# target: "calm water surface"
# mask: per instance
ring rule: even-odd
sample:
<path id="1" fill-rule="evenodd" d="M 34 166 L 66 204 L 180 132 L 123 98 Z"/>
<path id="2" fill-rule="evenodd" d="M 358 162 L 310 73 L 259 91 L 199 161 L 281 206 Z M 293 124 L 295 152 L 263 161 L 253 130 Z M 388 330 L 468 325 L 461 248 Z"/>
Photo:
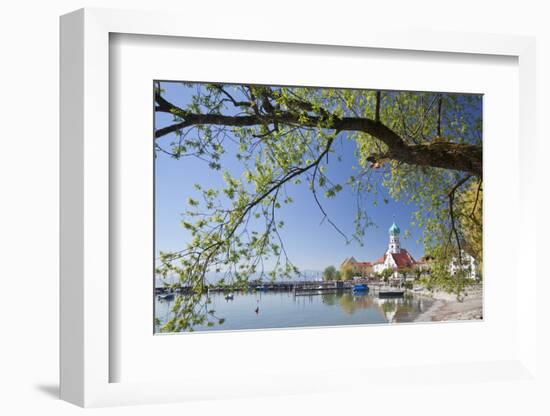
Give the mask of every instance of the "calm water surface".
<path id="1" fill-rule="evenodd" d="M 295 296 L 292 292 L 274 292 L 234 293 L 234 300 L 226 300 L 222 293 L 209 294 L 212 303 L 209 309 L 214 309 L 217 317 L 226 319 L 223 324 L 212 327 L 196 326 L 194 331 L 208 331 L 277 328 L 346 325 L 410 322 L 420 313 L 429 307 L 432 303 L 430 299 L 407 293 L 404 298 L 394 299 L 379 299 L 377 295 L 369 294 L 354 295 L 349 291 L 337 292 Z M 162 325 L 170 317 L 173 301 L 161 300 L 155 297 L 155 314 Z M 158 325 L 155 331 L 159 331 Z"/>

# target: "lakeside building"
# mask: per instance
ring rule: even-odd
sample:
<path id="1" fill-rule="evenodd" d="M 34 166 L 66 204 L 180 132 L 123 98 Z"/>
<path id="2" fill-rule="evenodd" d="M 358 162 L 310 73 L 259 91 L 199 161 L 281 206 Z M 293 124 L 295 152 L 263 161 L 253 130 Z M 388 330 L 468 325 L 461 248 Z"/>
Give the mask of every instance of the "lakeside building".
<path id="1" fill-rule="evenodd" d="M 353 257 L 349 258 L 346 258 L 342 263 L 340 267 L 342 269 L 351 266 L 357 276 L 366 277 L 372 274 L 373 270 L 373 266 L 371 262 L 359 262 Z"/>
<path id="2" fill-rule="evenodd" d="M 459 266 L 459 260 L 456 256 L 452 258 L 448 267 L 448 270 L 451 276 L 455 276 L 461 267 L 464 272 L 464 277 L 474 280 L 479 280 L 481 271 L 474 257 L 462 250 L 462 267 Z M 428 254 L 417 261 L 416 268 L 425 273 L 429 273 L 432 267 L 432 262 L 434 258 Z"/>
<path id="3" fill-rule="evenodd" d="M 394 222 L 389 229 L 389 242 L 387 251 L 377 260 L 373 263 L 366 261 L 358 261 L 353 257 L 345 259 L 342 263 L 341 268 L 352 266 L 357 276 L 366 277 L 374 273 L 380 273 L 387 269 L 394 271 L 392 278 L 396 279 L 401 277 L 402 271 L 409 270 L 414 267 L 418 263 L 406 249 L 402 248 L 399 240 L 400 230 L 398 226 Z"/>
<path id="4" fill-rule="evenodd" d="M 394 221 L 389 230 L 389 242 L 387 251 L 373 264 L 373 271 L 376 273 L 381 273 L 388 269 L 393 270 L 393 274 L 392 278 L 399 278 L 401 274 L 400 272 L 406 269 L 410 269 L 416 266 L 417 262 L 407 250 L 401 247 L 399 236 L 401 231 Z"/>
<path id="5" fill-rule="evenodd" d="M 416 268 L 423 272 L 426 272 L 430 270 L 432 266 L 432 261 L 434 260 L 433 256 L 427 255 L 426 255 L 422 257 L 417 261 Z"/>
<path id="6" fill-rule="evenodd" d="M 433 257 L 429 255 L 423 257 L 417 262 L 410 253 L 400 245 L 400 229 L 394 221 L 388 230 L 389 236 L 389 241 L 387 250 L 380 258 L 373 262 L 363 261 L 358 261 L 353 257 L 347 258 L 341 263 L 341 268 L 352 266 L 356 277 L 367 277 L 373 274 L 379 274 L 387 270 L 392 270 L 391 280 L 410 280 L 414 279 L 414 273 L 411 273 L 411 269 L 416 269 L 429 274 L 432 265 Z M 479 271 L 475 259 L 466 252 L 462 252 L 462 268 L 466 273 L 467 278 L 477 279 Z M 449 266 L 449 271 L 452 276 L 456 275 L 460 268 L 458 258 L 453 258 Z"/>
<path id="7" fill-rule="evenodd" d="M 462 250 L 461 254 L 462 260 L 462 269 L 465 273 L 465 277 L 472 279 L 478 279 L 479 277 L 477 263 L 475 259 L 470 255 Z M 449 271 L 451 276 L 455 276 L 458 271 L 460 270 L 459 259 L 455 257 L 451 260 L 449 267 Z"/>

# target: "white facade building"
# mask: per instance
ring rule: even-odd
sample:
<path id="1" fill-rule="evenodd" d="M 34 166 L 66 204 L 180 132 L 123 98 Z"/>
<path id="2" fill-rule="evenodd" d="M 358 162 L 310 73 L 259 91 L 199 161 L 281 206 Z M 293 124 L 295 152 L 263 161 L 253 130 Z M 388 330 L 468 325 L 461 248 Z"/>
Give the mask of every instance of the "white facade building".
<path id="1" fill-rule="evenodd" d="M 394 277 L 398 277 L 399 273 L 399 269 L 403 269 L 410 268 L 416 265 L 417 263 L 413 257 L 408 252 L 408 251 L 401 247 L 399 238 L 400 230 L 395 221 L 389 229 L 389 242 L 387 252 L 373 264 L 373 271 L 376 273 L 380 273 L 387 269 L 394 270 Z"/>
<path id="2" fill-rule="evenodd" d="M 462 252 L 462 268 L 465 272 L 465 277 L 472 279 L 476 279 L 478 275 L 477 263 L 473 257 L 467 253 Z M 459 263 L 459 258 L 453 258 L 449 266 L 449 271 L 452 276 L 454 276 L 460 268 Z"/>

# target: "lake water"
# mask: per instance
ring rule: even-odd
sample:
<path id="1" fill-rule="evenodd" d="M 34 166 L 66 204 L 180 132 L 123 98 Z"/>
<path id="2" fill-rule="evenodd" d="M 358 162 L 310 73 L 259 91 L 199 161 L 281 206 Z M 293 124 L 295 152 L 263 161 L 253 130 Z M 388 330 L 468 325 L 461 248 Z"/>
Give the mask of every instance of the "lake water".
<path id="1" fill-rule="evenodd" d="M 376 294 L 354 294 L 350 291 L 323 293 L 296 296 L 291 292 L 272 292 L 234 293 L 234 300 L 226 300 L 221 292 L 208 295 L 213 302 L 208 309 L 214 309 L 216 317 L 226 319 L 223 324 L 212 327 L 196 326 L 194 331 L 209 331 L 278 328 L 370 324 L 409 322 L 432 304 L 431 300 L 417 295 L 407 294 L 402 298 L 392 299 L 379 299 Z M 155 313 L 162 326 L 170 316 L 173 301 L 162 300 L 155 297 Z M 158 325 L 155 331 L 159 331 Z"/>

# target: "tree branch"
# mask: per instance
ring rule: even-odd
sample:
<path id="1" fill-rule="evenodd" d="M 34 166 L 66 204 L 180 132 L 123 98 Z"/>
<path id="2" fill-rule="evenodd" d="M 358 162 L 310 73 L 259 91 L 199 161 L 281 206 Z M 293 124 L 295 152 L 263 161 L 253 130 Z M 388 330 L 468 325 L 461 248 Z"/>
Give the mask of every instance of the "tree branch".
<path id="1" fill-rule="evenodd" d="M 315 201 L 318 207 L 323 215 L 323 220 L 322 218 L 321 225 L 326 219 L 332 227 L 344 238 L 348 245 L 350 241 L 346 234 L 334 223 L 328 215 L 318 198 L 315 186 L 316 175 L 317 175 L 319 168 L 319 163 L 315 167 L 312 177 L 311 183 L 312 187 L 312 193 Z M 327 154 L 328 156 L 328 151 Z"/>
<path id="2" fill-rule="evenodd" d="M 233 116 L 217 114 L 200 114 L 187 112 L 169 103 L 158 94 L 155 97 L 158 105 L 156 111 L 175 114 L 182 118 L 182 121 L 155 131 L 155 139 L 193 125 L 217 125 L 231 127 L 240 127 L 275 124 L 330 129 L 338 131 L 353 131 L 367 133 L 388 146 L 388 150 L 383 157 L 412 165 L 434 167 L 461 171 L 482 178 L 482 145 L 452 143 L 441 140 L 425 144 L 408 144 L 394 131 L 382 123 L 368 118 L 348 117 L 331 117 L 326 110 L 320 110 L 321 116 L 289 111 L 278 111 L 274 113 Z M 299 102 L 300 106 L 304 109 L 307 103 Z"/>
<path id="3" fill-rule="evenodd" d="M 449 213 L 451 221 L 451 229 L 455 236 L 457 244 L 458 250 L 459 266 L 462 270 L 462 250 L 460 240 L 456 226 L 454 212 L 454 199 L 456 191 L 473 176 L 467 175 L 456 183 L 453 187 L 448 194 L 449 200 Z"/>
<path id="4" fill-rule="evenodd" d="M 437 129 L 437 137 L 441 137 L 441 124 L 442 106 L 442 97 L 443 96 L 439 95 L 438 102 L 438 110 Z"/>
<path id="5" fill-rule="evenodd" d="M 376 122 L 380 122 L 380 115 L 381 97 L 381 91 L 376 91 L 376 103 L 375 116 L 375 120 Z"/>
<path id="6" fill-rule="evenodd" d="M 222 85 L 217 84 L 213 84 L 213 86 L 226 96 L 233 104 L 236 107 L 251 107 L 252 105 L 250 102 L 246 101 L 239 101 L 235 100 L 233 96 L 226 91 L 222 86 Z"/>

